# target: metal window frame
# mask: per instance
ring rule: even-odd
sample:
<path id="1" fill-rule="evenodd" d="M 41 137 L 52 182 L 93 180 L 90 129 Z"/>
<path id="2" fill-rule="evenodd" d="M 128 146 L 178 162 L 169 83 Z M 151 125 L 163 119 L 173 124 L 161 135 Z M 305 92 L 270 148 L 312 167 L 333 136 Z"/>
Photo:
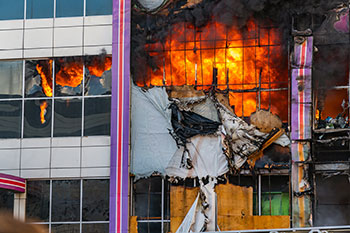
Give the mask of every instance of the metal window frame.
<path id="1" fill-rule="evenodd" d="M 155 175 L 153 176 L 147 178 L 145 178 L 150 180 L 153 177 L 161 177 L 161 186 L 162 184 L 161 191 L 161 215 L 160 219 L 141 219 L 136 221 L 139 223 L 161 223 L 161 233 L 165 232 L 164 231 L 164 223 L 170 223 L 170 219 L 165 219 L 165 205 L 168 203 L 165 203 L 164 198 L 165 200 L 165 195 L 167 195 L 165 188 L 165 182 L 167 182 L 164 177 Z M 133 206 L 135 206 L 134 199 L 134 192 L 132 187 L 131 190 L 131 200 L 130 204 L 131 206 L 132 214 L 135 215 L 135 209 L 133 209 Z M 131 184 L 135 183 L 134 182 L 134 177 L 130 177 L 131 179 Z"/>
<path id="2" fill-rule="evenodd" d="M 50 138 L 54 138 L 55 102 L 55 100 L 60 100 L 77 99 L 81 100 L 82 104 L 81 127 L 81 133 L 80 137 L 84 137 L 84 133 L 85 129 L 84 126 L 85 114 L 84 109 L 85 111 L 85 98 L 111 98 L 111 94 L 99 95 L 85 95 L 85 71 L 87 65 L 83 64 L 83 71 L 82 90 L 82 94 L 78 96 L 55 96 L 55 58 L 38 58 L 34 59 L 17 59 L 12 61 L 22 61 L 22 79 L 20 83 L 21 87 L 21 97 L 17 98 L 0 98 L 0 102 L 17 101 L 21 101 L 21 120 L 20 139 L 24 139 L 24 119 L 25 105 L 25 101 L 30 100 L 51 100 L 51 133 Z M 44 96 L 46 97 L 25 97 L 25 89 L 26 91 L 25 82 L 25 67 L 26 61 L 33 60 L 49 60 L 52 59 L 52 78 L 53 82 L 52 85 L 52 89 L 53 97 Z M 0 61 L 10 61 L 8 60 L 0 60 Z M 97 56 L 99 55 L 94 55 Z"/>
<path id="3" fill-rule="evenodd" d="M 47 222 L 31 222 L 31 224 L 48 225 L 49 227 L 49 233 L 53 232 L 52 231 L 52 225 L 59 224 L 68 224 L 77 225 L 79 224 L 80 233 L 84 233 L 82 231 L 83 224 L 108 224 L 111 222 L 109 221 L 83 221 L 82 219 L 83 189 L 83 184 L 84 180 L 96 180 L 94 179 L 103 180 L 109 180 L 109 176 L 108 178 L 100 177 L 96 178 L 90 177 L 92 178 L 76 179 L 70 179 L 69 178 L 69 181 L 74 180 L 79 180 L 80 184 L 80 194 L 79 199 L 80 197 L 79 217 L 79 221 L 71 221 L 53 222 L 52 219 L 52 187 L 53 181 L 63 181 L 68 180 L 68 179 L 63 180 L 64 179 L 50 179 L 49 196 L 49 221 Z M 37 181 L 40 180 L 44 180 L 42 179 L 36 179 Z"/>

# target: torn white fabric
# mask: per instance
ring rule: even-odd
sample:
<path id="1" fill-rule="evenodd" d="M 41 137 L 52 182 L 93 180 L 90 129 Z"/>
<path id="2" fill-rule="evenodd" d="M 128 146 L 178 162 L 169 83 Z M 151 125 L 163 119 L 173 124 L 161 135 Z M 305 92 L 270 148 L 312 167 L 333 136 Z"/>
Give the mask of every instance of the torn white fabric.
<path id="1" fill-rule="evenodd" d="M 250 155 L 259 150 L 268 134 L 263 133 L 258 130 L 254 125 L 249 125 L 244 121 L 228 110 L 225 106 L 218 102 L 216 102 L 221 120 L 227 134 L 227 136 L 233 156 L 234 165 L 235 169 L 239 169 L 245 162 Z"/>
<path id="2" fill-rule="evenodd" d="M 200 192 L 197 197 L 192 206 L 188 212 L 180 226 L 175 233 L 203 232 L 204 231 L 215 231 L 216 225 L 217 225 L 216 220 L 216 194 L 214 188 L 216 183 L 216 179 L 210 179 L 209 182 L 205 186 L 200 180 Z"/>
<path id="3" fill-rule="evenodd" d="M 217 110 L 213 101 L 207 96 L 202 96 L 200 97 L 194 97 L 177 99 L 173 99 L 173 100 L 181 110 L 190 111 L 191 111 L 209 119 L 214 121 L 219 122 L 219 119 Z"/>
<path id="4" fill-rule="evenodd" d="M 283 147 L 285 147 L 291 144 L 291 142 L 288 136 L 285 133 L 281 135 L 278 139 L 273 142 L 274 143 L 279 145 Z"/>
<path id="5" fill-rule="evenodd" d="M 172 157 L 166 169 L 166 175 L 171 176 L 185 178 L 189 177 L 194 178 L 196 177 L 201 178 L 209 176 L 210 177 L 217 177 L 224 174 L 228 171 L 228 166 L 226 158 L 222 150 L 221 134 L 219 132 L 218 135 L 209 135 L 203 136 L 199 135 L 192 137 L 186 145 L 188 152 L 187 154 L 192 162 L 193 168 L 189 169 L 183 167 L 181 162 L 184 151 L 184 147 L 181 146 L 175 153 Z"/>
<path id="6" fill-rule="evenodd" d="M 177 149 L 176 143 L 169 133 L 168 129 L 171 129 L 171 112 L 168 108 L 169 104 L 168 96 L 164 88 L 155 87 L 146 91 L 134 85 L 132 86 L 131 111 L 131 171 L 135 176 L 136 179 L 150 176 L 152 173 L 157 172 L 161 174 L 165 174 L 165 169 Z"/>

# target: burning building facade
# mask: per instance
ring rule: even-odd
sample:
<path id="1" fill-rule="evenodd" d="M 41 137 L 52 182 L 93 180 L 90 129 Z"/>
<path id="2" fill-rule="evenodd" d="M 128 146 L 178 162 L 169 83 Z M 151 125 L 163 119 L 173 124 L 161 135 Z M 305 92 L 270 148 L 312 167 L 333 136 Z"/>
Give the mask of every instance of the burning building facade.
<path id="1" fill-rule="evenodd" d="M 113 1 L 113 22 L 111 1 L 78 0 L 74 2 L 62 0 L 48 1 L 20 0 L 0 5 L 0 36 L 4 42 L 0 50 L 0 180 L 1 204 L 20 218 L 34 219 L 34 224 L 46 224 L 51 232 L 177 232 L 232 231 L 266 229 L 275 232 L 330 230 L 349 230 L 349 166 L 349 3 L 342 1 L 245 1 L 241 0 L 163 1 Z"/>

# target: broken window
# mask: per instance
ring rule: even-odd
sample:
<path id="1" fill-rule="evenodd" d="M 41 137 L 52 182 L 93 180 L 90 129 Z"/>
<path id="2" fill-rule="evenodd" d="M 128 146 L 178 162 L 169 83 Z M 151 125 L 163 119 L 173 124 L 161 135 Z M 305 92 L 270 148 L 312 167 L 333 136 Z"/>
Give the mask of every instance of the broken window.
<path id="1" fill-rule="evenodd" d="M 60 58 L 55 60 L 55 96 L 78 96 L 82 95 L 82 90 L 84 73 L 83 68 L 83 59 L 80 57 L 66 57 Z"/>
<path id="2" fill-rule="evenodd" d="M 52 84 L 53 86 L 53 77 L 52 73 L 53 69 L 53 60 L 29 60 L 25 62 L 25 97 L 52 97 L 53 95 Z"/>
<path id="3" fill-rule="evenodd" d="M 111 74 L 112 58 L 103 56 L 88 56 L 85 66 L 85 95 L 100 95 L 111 94 Z"/>
<path id="4" fill-rule="evenodd" d="M 335 44 L 316 44 L 317 52 L 314 53 L 314 71 L 313 75 L 315 99 L 314 115 L 315 127 L 316 129 L 327 128 L 347 128 L 349 125 L 348 121 L 349 115 L 349 52 L 348 45 L 343 44 L 339 45 Z"/>
<path id="5" fill-rule="evenodd" d="M 146 51 L 148 55 L 148 66 L 144 69 L 140 63 L 134 71 L 134 81 L 140 86 L 173 86 L 192 85 L 197 90 L 207 90 L 213 87 L 218 90 L 228 92 L 229 104 L 237 115 L 241 117 L 248 117 L 258 109 L 266 109 L 279 116 L 286 123 L 288 119 L 288 66 L 288 61 L 280 40 L 281 35 L 277 28 L 270 25 L 258 25 L 252 20 L 244 30 L 233 27 L 226 27 L 219 23 L 212 23 L 199 30 L 188 23 L 178 23 L 174 25 L 163 43 L 157 42 L 146 44 Z"/>

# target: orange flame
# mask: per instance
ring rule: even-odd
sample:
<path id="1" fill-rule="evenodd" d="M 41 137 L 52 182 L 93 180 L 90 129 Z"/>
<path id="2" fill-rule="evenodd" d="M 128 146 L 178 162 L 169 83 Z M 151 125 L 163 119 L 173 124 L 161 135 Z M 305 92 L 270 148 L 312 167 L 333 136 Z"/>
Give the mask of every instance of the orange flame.
<path id="1" fill-rule="evenodd" d="M 174 26 L 170 35 L 166 38 L 165 43 L 146 44 L 146 49 L 151 57 L 157 61 L 158 67 L 155 71 L 148 67 L 146 78 L 136 80 L 137 85 L 142 86 L 183 85 L 197 85 L 197 89 L 209 89 L 213 82 L 213 68 L 217 68 L 217 88 L 222 90 L 231 89 L 238 90 L 257 89 L 259 85 L 259 79 L 261 79 L 261 88 L 273 88 L 288 87 L 288 80 L 287 57 L 282 55 L 282 50 L 279 31 L 274 28 L 259 28 L 254 22 L 250 21 L 245 32 L 233 26 L 229 28 L 222 24 L 215 22 L 207 25 L 199 30 L 192 25 L 185 23 L 179 23 Z M 237 116 L 248 116 L 257 109 L 259 95 L 258 92 L 238 93 L 230 92 L 229 98 L 230 104 L 235 106 Z M 283 120 L 287 120 L 287 91 L 280 92 L 262 92 L 260 96 L 261 102 L 261 108 L 269 108 L 270 98 L 273 104 L 270 110 L 279 115 Z"/>
<path id="2" fill-rule="evenodd" d="M 40 116 L 41 124 L 44 124 L 46 122 L 45 117 L 45 116 L 47 112 L 47 110 L 46 110 L 48 106 L 48 105 L 47 101 L 43 101 L 40 105 L 40 111 L 41 109 Z"/>
<path id="3" fill-rule="evenodd" d="M 92 64 L 86 65 L 87 69 L 88 69 L 90 74 L 97 77 L 101 77 L 105 71 L 110 70 L 112 65 L 112 60 L 110 57 L 106 57 L 104 61 L 102 62 L 98 57 L 93 60 Z"/>
<path id="4" fill-rule="evenodd" d="M 52 60 L 49 60 L 49 67 L 46 67 L 47 68 L 46 70 L 44 65 L 40 65 L 39 62 L 36 66 L 36 68 L 38 72 L 41 77 L 41 85 L 46 96 L 51 97 L 52 97 Z"/>
<path id="5" fill-rule="evenodd" d="M 63 86 L 76 87 L 80 85 L 83 79 L 83 67 L 82 63 L 77 62 L 73 61 L 74 62 L 63 62 L 61 67 L 59 71 L 56 73 L 55 80 L 56 84 Z"/>

